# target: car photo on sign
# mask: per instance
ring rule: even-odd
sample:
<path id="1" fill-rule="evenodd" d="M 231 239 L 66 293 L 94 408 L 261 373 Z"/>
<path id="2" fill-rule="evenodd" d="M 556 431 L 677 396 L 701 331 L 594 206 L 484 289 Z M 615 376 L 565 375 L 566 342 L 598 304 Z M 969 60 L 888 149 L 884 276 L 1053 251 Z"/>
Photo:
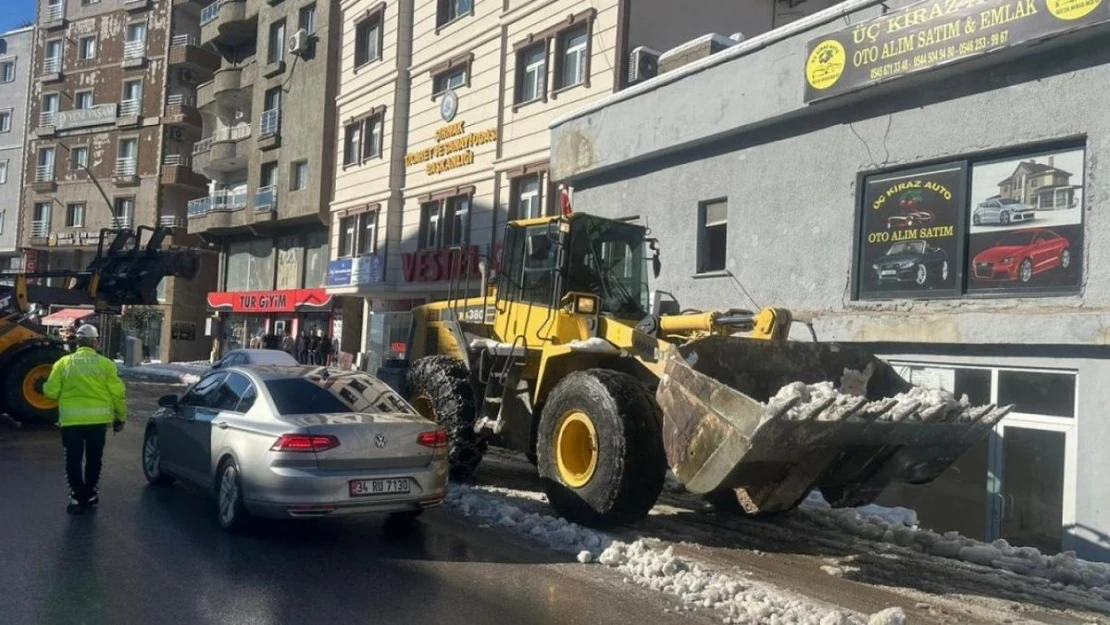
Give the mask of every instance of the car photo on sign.
<path id="1" fill-rule="evenodd" d="M 943 249 L 930 245 L 925 241 L 906 241 L 893 244 L 882 257 L 874 263 L 873 270 L 877 281 L 881 284 L 885 282 L 905 282 L 923 286 L 937 282 L 943 282 L 948 279 L 949 267 L 947 255 Z"/>
<path id="2" fill-rule="evenodd" d="M 992 246 L 981 251 L 973 257 L 971 265 L 973 279 L 979 281 L 990 281 L 1030 283 L 1035 276 L 1058 269 L 1065 271 L 1071 267 L 1071 243 L 1065 238 L 1048 229 L 1027 229 L 1004 234 L 999 237 Z"/>

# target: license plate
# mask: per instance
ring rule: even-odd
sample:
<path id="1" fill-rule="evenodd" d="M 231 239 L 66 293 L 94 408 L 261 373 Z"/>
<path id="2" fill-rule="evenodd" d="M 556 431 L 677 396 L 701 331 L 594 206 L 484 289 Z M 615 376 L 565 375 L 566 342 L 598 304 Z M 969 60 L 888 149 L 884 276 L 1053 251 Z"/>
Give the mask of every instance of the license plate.
<path id="1" fill-rule="evenodd" d="M 883 270 L 879 272 L 881 276 L 893 276 L 897 273 L 896 272 L 895 270 Z"/>
<path id="2" fill-rule="evenodd" d="M 350 496 L 355 497 L 395 494 L 406 494 L 411 492 L 411 482 L 409 478 L 390 478 L 388 479 L 351 480 L 349 484 L 349 490 Z"/>

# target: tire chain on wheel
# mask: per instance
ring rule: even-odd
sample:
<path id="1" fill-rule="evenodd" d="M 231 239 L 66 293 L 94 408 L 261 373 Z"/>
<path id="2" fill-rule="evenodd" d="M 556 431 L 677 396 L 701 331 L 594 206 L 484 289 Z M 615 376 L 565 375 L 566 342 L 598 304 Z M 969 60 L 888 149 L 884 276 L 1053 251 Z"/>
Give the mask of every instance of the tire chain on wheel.
<path id="1" fill-rule="evenodd" d="M 481 461 L 488 447 L 488 441 L 486 437 L 474 431 L 476 412 L 469 372 L 463 363 L 457 359 L 446 356 L 433 356 L 420 359 L 413 363 L 407 377 L 412 398 L 425 395 L 432 400 L 437 423 L 448 433 L 448 461 L 451 479 L 462 480 L 471 476 Z"/>

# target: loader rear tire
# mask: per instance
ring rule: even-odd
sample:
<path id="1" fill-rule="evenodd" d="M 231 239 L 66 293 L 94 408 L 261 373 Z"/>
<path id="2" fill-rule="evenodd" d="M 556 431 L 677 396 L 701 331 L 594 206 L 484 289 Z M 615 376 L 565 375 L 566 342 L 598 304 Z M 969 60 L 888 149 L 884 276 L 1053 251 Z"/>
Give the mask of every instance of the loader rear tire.
<path id="1" fill-rule="evenodd" d="M 629 374 L 603 369 L 590 369 L 569 374 L 549 394 L 540 420 L 537 444 L 538 467 L 544 490 L 556 512 L 571 521 L 587 526 L 601 528 L 631 523 L 643 518 L 655 504 L 662 490 L 667 466 L 661 431 L 661 410 L 649 390 L 638 380 Z"/>
<path id="2" fill-rule="evenodd" d="M 45 397 L 42 388 L 53 366 L 64 354 L 60 349 L 44 346 L 31 349 L 18 356 L 3 369 L 3 403 L 10 416 L 15 420 L 28 425 L 46 425 L 55 423 L 58 418 L 57 403 Z"/>
<path id="3" fill-rule="evenodd" d="M 450 478 L 454 480 L 463 480 L 469 478 L 480 463 L 488 447 L 488 439 L 474 431 L 476 412 L 469 372 L 465 365 L 457 359 L 446 356 L 431 356 L 415 361 L 412 366 L 407 378 L 410 395 L 410 402 L 422 415 L 438 424 L 446 430 L 449 438 L 448 447 L 448 459 Z"/>

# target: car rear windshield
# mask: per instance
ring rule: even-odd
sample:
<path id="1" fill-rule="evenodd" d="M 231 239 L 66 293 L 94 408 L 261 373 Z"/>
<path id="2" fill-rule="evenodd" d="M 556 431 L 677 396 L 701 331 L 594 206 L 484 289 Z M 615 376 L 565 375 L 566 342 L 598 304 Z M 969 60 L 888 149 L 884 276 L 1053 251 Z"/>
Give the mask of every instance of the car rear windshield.
<path id="1" fill-rule="evenodd" d="M 375 378 L 364 374 L 340 374 L 324 378 L 319 376 L 267 380 L 266 386 L 279 414 L 285 415 L 323 413 L 396 413 L 415 414 L 412 408 L 386 384 Z"/>

